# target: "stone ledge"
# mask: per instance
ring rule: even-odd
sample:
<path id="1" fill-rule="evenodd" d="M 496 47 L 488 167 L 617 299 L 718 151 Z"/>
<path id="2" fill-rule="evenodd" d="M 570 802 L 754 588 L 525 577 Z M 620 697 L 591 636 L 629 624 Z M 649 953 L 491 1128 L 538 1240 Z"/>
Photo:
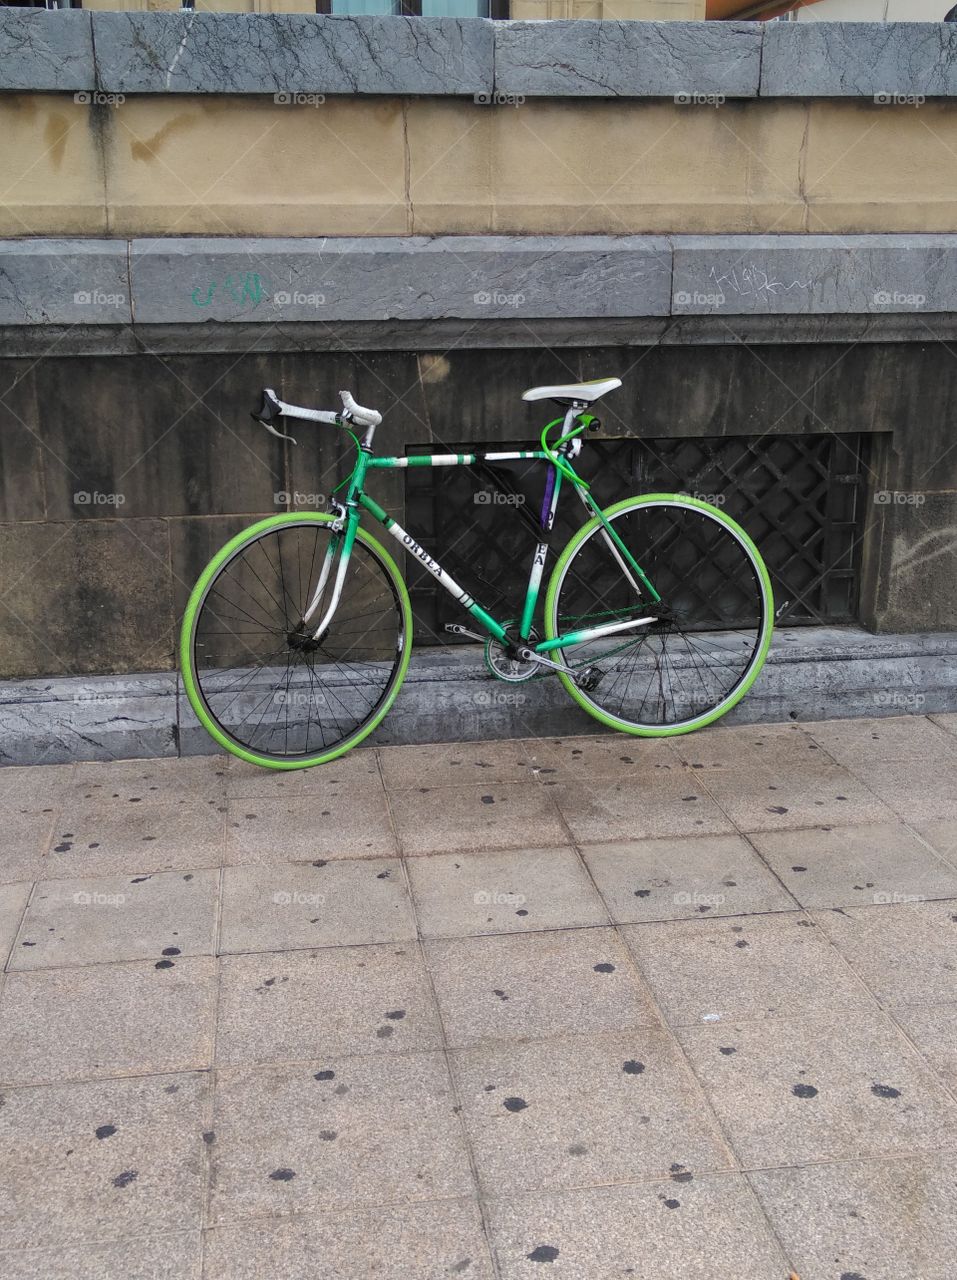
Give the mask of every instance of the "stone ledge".
<path id="1" fill-rule="evenodd" d="M 495 90 L 500 93 L 525 96 L 644 97 L 687 98 L 690 106 L 696 97 L 752 98 L 758 96 L 761 70 L 762 24 L 738 22 L 648 22 L 576 20 L 539 22 L 506 22 L 495 25 Z"/>
<path id="2" fill-rule="evenodd" d="M 288 239 L 176 238 L 128 241 L 32 239 L 0 241 L 0 327 L 63 325 L 118 327 L 177 326 L 285 325 L 327 330 L 331 341 L 339 324 L 374 326 L 400 327 L 469 320 L 529 334 L 528 322 L 682 322 L 691 333 L 694 320 L 715 324 L 737 317 L 801 317 L 809 323 L 834 316 L 855 317 L 853 332 L 862 334 L 873 316 L 875 341 L 895 316 L 904 322 L 957 315 L 957 235 L 887 235 L 849 236 L 472 236 Z"/>
<path id="3" fill-rule="evenodd" d="M 124 93 L 269 94 L 353 94 L 473 95 L 491 89 L 493 77 L 493 28 L 491 22 L 453 18 L 412 19 L 400 17 L 195 12 L 165 13 L 100 11 L 92 15 L 98 86 L 104 92 Z"/>
<path id="4" fill-rule="evenodd" d="M 938 22 L 772 23 L 765 25 L 760 91 L 762 97 L 845 97 L 887 100 L 954 96 L 957 92 L 957 24 Z"/>
<path id="5" fill-rule="evenodd" d="M 90 13 L 77 9 L 49 11 L 44 9 L 6 8 L 0 10 L 0 91 L 93 91 L 96 84 Z"/>
<path id="6" fill-rule="evenodd" d="M 698 98 L 916 98 L 957 97 L 957 26 L 941 23 L 808 23 L 572 21 L 501 22 L 473 19 L 194 12 L 125 12 L 2 8 L 0 12 L 0 91 L 96 91 L 112 94 L 322 94 L 478 96 L 487 103 L 498 93 L 511 96 L 674 98 L 693 102 Z"/>
<path id="7" fill-rule="evenodd" d="M 635 315 L 664 316 L 670 309 L 671 247 L 667 239 L 635 236 L 543 237 L 446 236 L 304 240 L 133 240 L 130 251 L 138 322 L 164 323 L 201 319 L 228 321 L 296 321 L 413 320 L 436 318 L 489 319 L 512 316 L 547 318 L 568 315 L 569 280 L 574 280 L 575 315 L 582 317 Z"/>
<path id="8" fill-rule="evenodd" d="M 691 236 L 674 238 L 673 315 L 733 315 L 766 314 L 789 315 L 945 313 L 957 311 L 957 237 L 948 235 L 762 236 Z"/>
<path id="9" fill-rule="evenodd" d="M 766 667 L 753 689 L 722 723 L 763 723 L 852 717 L 957 711 L 957 633 L 876 636 L 857 628 L 790 628 L 777 633 Z M 0 683 L 0 762 L 6 765 L 214 753 L 217 748 L 193 716 L 176 673 L 137 676 L 36 679 Z M 527 699 L 520 711 L 487 698 L 498 686 L 489 681 L 478 647 L 469 645 L 441 650 L 417 649 L 398 701 L 372 740 L 384 744 L 497 739 L 517 736 L 595 734 L 603 730 L 571 701 L 556 681 L 537 681 L 522 687 Z"/>
<path id="10" fill-rule="evenodd" d="M 63 324 L 88 326 L 127 324 L 132 321 L 131 292 L 128 268 L 128 243 L 122 240 L 36 239 L 0 241 L 0 324 L 25 325 Z"/>

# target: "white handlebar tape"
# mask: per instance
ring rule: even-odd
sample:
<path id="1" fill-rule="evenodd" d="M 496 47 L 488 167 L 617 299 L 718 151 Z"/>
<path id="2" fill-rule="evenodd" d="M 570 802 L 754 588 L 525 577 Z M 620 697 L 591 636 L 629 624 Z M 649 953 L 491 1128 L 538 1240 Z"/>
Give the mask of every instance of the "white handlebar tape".
<path id="1" fill-rule="evenodd" d="M 382 415 L 378 411 L 360 406 L 354 400 L 350 392 L 343 390 L 340 395 L 344 408 L 350 415 L 353 421 L 361 426 L 370 427 L 377 427 L 382 422 Z"/>

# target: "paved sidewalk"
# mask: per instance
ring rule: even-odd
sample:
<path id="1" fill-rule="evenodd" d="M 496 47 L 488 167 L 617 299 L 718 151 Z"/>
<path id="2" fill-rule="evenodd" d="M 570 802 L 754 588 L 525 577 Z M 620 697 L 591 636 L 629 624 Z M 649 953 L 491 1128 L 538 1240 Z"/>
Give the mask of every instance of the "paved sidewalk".
<path id="1" fill-rule="evenodd" d="M 7 1280 L 439 1280 L 607 1280 L 789 1280 L 953 1280 L 957 1236 L 957 715 L 708 730 L 670 743 L 613 736 L 362 751 L 307 774 L 275 775 L 217 757 L 0 770 L 0 1274 Z"/>

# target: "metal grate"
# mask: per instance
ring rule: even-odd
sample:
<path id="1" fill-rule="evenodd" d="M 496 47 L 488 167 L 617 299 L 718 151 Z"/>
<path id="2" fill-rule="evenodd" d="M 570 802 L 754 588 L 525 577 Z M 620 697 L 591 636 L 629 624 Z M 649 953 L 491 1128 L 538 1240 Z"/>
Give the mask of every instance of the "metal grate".
<path id="1" fill-rule="evenodd" d="M 577 466 L 603 505 L 640 492 L 684 492 L 715 503 L 745 527 L 760 549 L 771 573 L 780 625 L 833 624 L 857 620 L 866 440 L 858 435 L 809 434 L 780 436 L 588 441 Z M 516 617 L 520 612 L 544 484 L 545 465 L 523 462 L 476 468 L 408 469 L 406 527 L 486 607 L 499 617 Z M 420 642 L 441 635 L 445 622 L 462 620 L 456 604 L 419 566 L 407 565 Z M 576 496 L 565 490 L 551 541 L 551 561 L 586 515 Z M 455 444 L 442 448 L 465 452 L 475 445 Z M 409 453 L 429 452 L 428 447 L 413 447 Z M 516 448 L 536 448 L 538 443 L 526 442 Z"/>

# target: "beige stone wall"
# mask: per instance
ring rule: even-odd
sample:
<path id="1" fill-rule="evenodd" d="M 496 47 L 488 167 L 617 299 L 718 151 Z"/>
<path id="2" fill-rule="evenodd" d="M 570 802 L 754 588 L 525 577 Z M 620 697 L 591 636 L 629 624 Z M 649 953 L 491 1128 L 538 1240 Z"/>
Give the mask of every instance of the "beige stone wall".
<path id="1" fill-rule="evenodd" d="M 757 101 L 712 107 L 629 100 L 530 100 L 519 106 L 481 106 L 461 99 L 330 99 L 316 105 L 281 105 L 264 98 L 135 97 L 113 107 L 78 104 L 68 95 L 19 95 L 0 98 L 0 165 L 5 189 L 0 208 L 0 235 L 284 235 L 442 233 L 812 232 L 952 231 L 957 219 L 957 190 L 951 177 L 957 148 L 957 104 L 929 103 L 918 109 L 833 101 Z"/>

